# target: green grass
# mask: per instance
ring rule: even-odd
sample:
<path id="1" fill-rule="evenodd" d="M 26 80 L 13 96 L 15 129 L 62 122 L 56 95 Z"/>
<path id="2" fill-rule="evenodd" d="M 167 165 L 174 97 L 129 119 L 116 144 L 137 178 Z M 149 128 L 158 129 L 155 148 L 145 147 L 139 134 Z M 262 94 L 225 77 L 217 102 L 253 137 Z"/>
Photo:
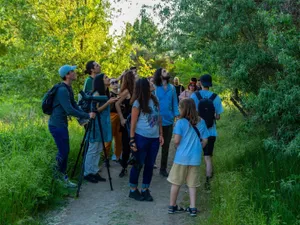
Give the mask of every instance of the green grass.
<path id="1" fill-rule="evenodd" d="M 244 120 L 239 113 L 233 110 L 227 110 L 218 124 L 218 130 L 219 136 L 216 143 L 214 158 L 215 172 L 215 177 L 212 183 L 211 213 L 207 224 L 227 225 L 253 224 L 300 224 L 300 219 L 299 215 L 300 209 L 300 170 L 299 157 L 292 155 L 287 155 L 281 152 L 266 152 L 263 141 L 266 136 L 263 128 L 249 123 Z M 198 224 L 203 224 L 200 220 Z"/>
<path id="2" fill-rule="evenodd" d="M 264 129 L 244 121 L 240 114 L 232 110 L 227 109 L 218 125 L 219 136 L 217 140 L 214 157 L 215 175 L 212 185 L 211 201 L 206 204 L 205 192 L 199 191 L 200 199 L 202 198 L 203 207 L 209 206 L 210 210 L 208 222 L 204 216 L 198 215 L 199 224 L 215 224 L 219 225 L 262 224 L 300 224 L 299 214 L 300 210 L 300 171 L 299 156 L 293 155 L 288 151 L 276 152 L 266 152 L 263 141 L 266 136 Z M 0 100 L 0 184 L 0 224 L 6 225 L 11 224 L 40 224 L 35 220 L 38 212 L 49 209 L 61 203 L 64 196 L 70 194 L 57 182 L 53 180 L 53 168 L 55 164 L 55 156 L 57 149 L 47 126 L 47 118 L 41 113 L 39 104 L 19 101 L 5 101 Z M 69 157 L 69 170 L 73 167 L 83 136 L 83 130 L 74 119 L 69 125 L 71 150 Z"/>
<path id="3" fill-rule="evenodd" d="M 55 161 L 55 157 L 57 150 L 53 139 L 48 129 L 47 122 L 47 118 L 41 114 L 39 105 L 18 102 L 17 106 L 9 102 L 0 102 L 1 106 L 0 113 L 0 172 L 1 176 L 0 183 L 0 224 L 32 224 L 32 216 L 36 215 L 38 211 L 46 210 L 57 204 L 62 202 L 62 197 L 70 193 L 65 190 L 59 182 L 53 180 Z M 83 133 L 83 129 L 77 125 L 74 119 L 70 124 L 71 148 L 69 169 L 73 164 L 78 152 Z"/>

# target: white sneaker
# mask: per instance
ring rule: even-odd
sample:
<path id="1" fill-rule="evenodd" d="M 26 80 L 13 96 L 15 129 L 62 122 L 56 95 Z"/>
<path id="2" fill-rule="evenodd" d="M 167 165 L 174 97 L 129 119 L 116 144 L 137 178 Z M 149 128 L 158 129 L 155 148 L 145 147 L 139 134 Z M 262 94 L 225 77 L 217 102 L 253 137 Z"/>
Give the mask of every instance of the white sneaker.
<path id="1" fill-rule="evenodd" d="M 67 178 L 65 178 L 65 187 L 68 188 L 76 188 L 77 186 L 78 185 L 72 182 Z"/>

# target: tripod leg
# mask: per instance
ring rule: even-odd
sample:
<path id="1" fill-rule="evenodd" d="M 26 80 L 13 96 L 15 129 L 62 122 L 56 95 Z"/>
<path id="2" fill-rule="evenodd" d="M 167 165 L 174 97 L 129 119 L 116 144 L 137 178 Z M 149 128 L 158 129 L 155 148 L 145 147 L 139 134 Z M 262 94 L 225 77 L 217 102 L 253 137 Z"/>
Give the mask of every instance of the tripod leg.
<path id="1" fill-rule="evenodd" d="M 88 129 L 86 127 L 85 133 L 83 139 L 81 143 L 80 150 L 77 157 L 76 162 L 73 168 L 72 175 L 71 173 L 71 178 L 73 178 L 77 167 L 77 165 L 79 161 L 80 156 L 82 153 L 83 148 L 85 145 L 85 141 Z"/>
<path id="2" fill-rule="evenodd" d="M 100 133 L 102 141 L 103 148 L 105 160 L 106 167 L 108 172 L 108 174 L 110 185 L 111 191 L 113 191 L 112 181 L 111 181 L 112 179 L 110 174 L 109 163 L 109 159 L 108 159 L 106 150 L 105 146 L 103 133 L 101 121 L 100 113 L 97 114 L 100 115 L 96 118 L 98 118 L 98 123 L 100 131 Z"/>
<path id="3" fill-rule="evenodd" d="M 82 182 L 84 175 L 84 167 L 86 156 L 89 146 L 90 133 L 91 133 L 90 131 L 92 122 L 96 122 L 94 120 L 90 120 L 92 121 L 89 121 L 86 132 L 87 134 L 87 140 L 85 142 L 84 146 L 83 157 L 81 169 L 79 177 L 77 190 L 76 195 L 76 197 L 79 197 L 79 193 L 81 188 Z"/>

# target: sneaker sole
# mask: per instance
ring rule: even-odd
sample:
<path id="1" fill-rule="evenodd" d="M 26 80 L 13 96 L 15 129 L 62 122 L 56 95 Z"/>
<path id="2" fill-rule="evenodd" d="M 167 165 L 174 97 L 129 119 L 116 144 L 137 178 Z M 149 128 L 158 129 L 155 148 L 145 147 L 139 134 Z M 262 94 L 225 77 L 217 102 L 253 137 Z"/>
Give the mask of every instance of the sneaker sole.
<path id="1" fill-rule="evenodd" d="M 90 183 L 98 183 L 98 181 L 97 180 L 91 181 L 93 180 L 83 179 L 86 181 Z"/>
<path id="2" fill-rule="evenodd" d="M 136 199 L 133 197 L 129 196 L 129 198 L 131 198 L 137 201 L 144 201 L 144 199 Z"/>
<path id="3" fill-rule="evenodd" d="M 176 211 L 174 212 L 168 212 L 169 214 L 173 214 L 182 213 L 186 211 Z"/>

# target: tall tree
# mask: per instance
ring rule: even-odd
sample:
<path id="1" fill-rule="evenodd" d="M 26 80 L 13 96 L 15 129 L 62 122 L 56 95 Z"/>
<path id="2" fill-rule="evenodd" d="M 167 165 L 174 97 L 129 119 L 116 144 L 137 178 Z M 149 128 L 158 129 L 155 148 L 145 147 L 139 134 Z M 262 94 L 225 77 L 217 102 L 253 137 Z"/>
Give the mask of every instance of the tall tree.
<path id="1" fill-rule="evenodd" d="M 260 0 L 197 0 L 165 0 L 155 8 L 163 21 L 165 34 L 169 34 L 173 41 L 173 50 L 184 57 L 192 56 L 193 60 L 203 65 L 205 70 L 223 77 L 223 85 L 232 90 L 238 89 L 243 96 L 243 104 L 250 113 L 251 119 L 266 127 L 270 134 L 270 138 L 265 141 L 265 146 L 272 151 L 294 154 L 299 157 L 300 123 L 300 112 L 299 108 L 300 102 L 300 47 L 299 43 L 300 37 L 300 6 L 299 1 L 282 0 L 278 1 Z"/>
<path id="2" fill-rule="evenodd" d="M 156 47 L 156 41 L 159 34 L 158 28 L 157 27 L 150 16 L 147 12 L 146 8 L 142 8 L 139 18 L 136 19 L 133 25 L 132 38 L 132 43 L 135 43 L 141 46 L 146 48 L 151 51 L 154 51 Z"/>
<path id="3" fill-rule="evenodd" d="M 0 59 L 0 72 L 5 90 L 14 91 L 23 95 L 30 91 L 30 94 L 39 96 L 54 83 L 60 80 L 57 74 L 58 67 L 64 64 L 75 64 L 79 67 L 78 72 L 79 80 L 83 80 L 83 72 L 85 63 L 89 60 L 94 59 L 107 66 L 102 70 L 110 75 L 113 73 L 120 73 L 124 68 L 112 69 L 114 66 L 108 66 L 116 52 L 120 55 L 120 49 L 126 46 L 123 50 L 127 49 L 129 55 L 127 38 L 125 33 L 121 36 L 116 38 L 116 44 L 113 39 L 109 34 L 109 28 L 111 25 L 110 17 L 111 11 L 109 2 L 107 0 L 61 1 L 51 0 L 47 1 L 43 0 L 39 1 L 30 0 L 28 1 L 4 1 L 3 9 L 0 11 L 1 23 L 0 21 L 1 33 L 1 48 L 6 50 Z M 124 64 L 129 64 L 130 59 L 127 57 L 122 60 L 128 60 Z M 77 82 L 78 86 L 82 85 L 81 82 Z M 26 85 L 31 86 L 30 90 Z"/>

